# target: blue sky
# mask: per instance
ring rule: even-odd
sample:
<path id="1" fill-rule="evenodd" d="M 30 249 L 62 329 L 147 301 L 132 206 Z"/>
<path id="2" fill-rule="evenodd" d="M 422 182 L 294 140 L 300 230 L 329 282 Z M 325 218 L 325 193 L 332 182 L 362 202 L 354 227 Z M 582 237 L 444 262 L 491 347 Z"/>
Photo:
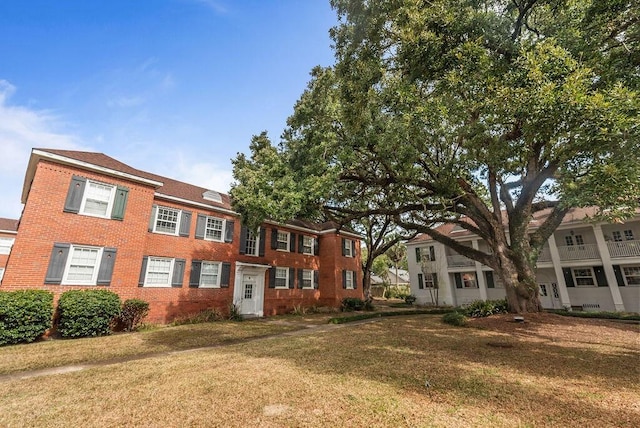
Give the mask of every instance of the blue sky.
<path id="1" fill-rule="evenodd" d="M 337 22 L 328 0 L 128 0 L 88 1 L 68 0 L 0 1 L 0 217 L 18 218 L 21 212 L 20 195 L 30 151 L 35 147 L 99 151 L 137 168 L 227 193 L 232 180 L 230 160 L 239 152 L 247 152 L 251 136 L 267 129 L 273 141 L 277 141 L 296 101 L 306 86 L 311 68 L 316 65 L 328 66 L 334 62 L 328 30 Z"/>

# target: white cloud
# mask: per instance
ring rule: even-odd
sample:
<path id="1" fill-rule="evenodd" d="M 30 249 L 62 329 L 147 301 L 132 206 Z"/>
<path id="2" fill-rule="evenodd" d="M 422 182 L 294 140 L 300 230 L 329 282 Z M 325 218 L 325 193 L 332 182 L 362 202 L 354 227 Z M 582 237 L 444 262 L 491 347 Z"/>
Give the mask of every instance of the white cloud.
<path id="1" fill-rule="evenodd" d="M 9 100 L 17 89 L 10 82 L 0 79 L 0 217 L 18 218 L 21 212 L 20 196 L 31 148 L 83 149 L 77 137 L 64 131 L 64 123 L 50 111 L 44 110 L 35 110 L 27 107 L 10 105 Z"/>

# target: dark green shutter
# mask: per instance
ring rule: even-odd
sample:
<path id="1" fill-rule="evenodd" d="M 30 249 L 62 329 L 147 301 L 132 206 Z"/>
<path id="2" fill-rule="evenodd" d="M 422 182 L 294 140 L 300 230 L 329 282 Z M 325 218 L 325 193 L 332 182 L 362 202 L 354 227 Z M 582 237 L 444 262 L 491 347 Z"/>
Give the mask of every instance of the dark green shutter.
<path id="1" fill-rule="evenodd" d="M 191 223 L 192 213 L 188 211 L 182 211 L 180 217 L 179 237 L 180 236 L 184 237 L 188 237 L 190 233 L 190 227 Z"/>
<path id="2" fill-rule="evenodd" d="M 295 252 L 296 250 L 296 234 L 290 232 L 290 240 L 289 247 L 290 245 L 289 251 L 291 252 Z"/>
<path id="3" fill-rule="evenodd" d="M 418 289 L 424 289 L 423 273 L 418 273 Z"/>
<path id="4" fill-rule="evenodd" d="M 595 273 L 597 284 L 600 287 L 604 287 L 608 286 L 608 282 L 604 270 L 603 266 L 594 266 L 593 268 Z"/>
<path id="5" fill-rule="evenodd" d="M 355 240 L 351 240 L 351 257 L 355 257 L 356 255 L 356 244 Z M 355 284 L 355 281 L 354 282 Z"/>
<path id="6" fill-rule="evenodd" d="M 318 270 L 314 270 L 313 273 L 314 289 L 319 289 L 319 272 Z"/>
<path id="7" fill-rule="evenodd" d="M 487 271 L 486 270 L 485 275 L 487 286 L 487 288 L 495 288 L 494 276 L 492 271 Z"/>
<path id="8" fill-rule="evenodd" d="M 259 253 L 258 253 L 260 257 L 264 257 L 265 253 L 266 230 L 265 228 L 264 228 L 260 228 L 259 248 Z"/>
<path id="9" fill-rule="evenodd" d="M 116 254 L 116 248 L 104 248 L 103 251 L 97 278 L 97 285 L 104 285 L 102 286 L 110 285 L 114 267 Z"/>
<path id="10" fill-rule="evenodd" d="M 153 232 L 155 226 L 156 220 L 156 215 L 158 207 L 156 204 L 152 205 L 151 215 L 149 221 L 148 230 L 149 232 Z"/>
<path id="11" fill-rule="evenodd" d="M 86 179 L 82 177 L 76 176 L 74 175 L 71 180 L 66 199 L 63 211 L 73 213 L 77 213 L 79 212 L 83 197 L 86 184 Z"/>
<path id="12" fill-rule="evenodd" d="M 439 288 L 438 285 L 438 280 L 437 273 L 432 273 L 433 287 L 434 288 Z"/>
<path id="13" fill-rule="evenodd" d="M 199 287 L 201 272 L 202 261 L 198 260 L 192 260 L 191 270 L 190 274 L 189 285 L 190 288 L 195 288 Z"/>
<path id="14" fill-rule="evenodd" d="M 139 279 L 139 286 L 143 286 L 144 284 L 146 273 L 148 258 L 147 256 L 143 256 L 142 264 Z"/>
<path id="15" fill-rule="evenodd" d="M 241 254 L 245 254 L 246 252 L 246 245 L 248 232 L 248 228 L 244 225 L 241 226 L 240 240 L 240 244 L 239 253 Z"/>
<path id="16" fill-rule="evenodd" d="M 420 263 L 421 259 L 421 248 L 417 247 L 415 248 L 415 252 L 416 262 L 419 263 Z"/>
<path id="17" fill-rule="evenodd" d="M 346 278 L 347 272 L 346 270 L 342 270 L 342 288 L 345 289 L 347 288 L 347 283 Z"/>
<path id="18" fill-rule="evenodd" d="M 227 243 L 229 243 L 233 242 L 234 231 L 235 223 L 233 220 L 226 220 L 224 241 Z"/>
<path id="19" fill-rule="evenodd" d="M 289 288 L 292 289 L 295 287 L 295 268 L 289 268 L 289 279 L 288 277 L 289 283 Z"/>
<path id="20" fill-rule="evenodd" d="M 429 250 L 430 258 L 431 261 L 435 261 L 435 250 L 434 246 L 429 246 Z"/>
<path id="21" fill-rule="evenodd" d="M 276 228 L 272 228 L 271 239 L 271 249 L 277 249 L 277 245 L 278 231 Z"/>
<path id="22" fill-rule="evenodd" d="M 299 234 L 298 237 L 298 245 L 297 252 L 299 253 L 303 253 L 304 251 L 304 236 L 303 234 Z"/>
<path id="23" fill-rule="evenodd" d="M 127 187 L 117 186 L 116 193 L 114 203 L 111 215 L 111 218 L 117 220 L 123 220 L 127 202 L 129 189 Z"/>
<path id="24" fill-rule="evenodd" d="M 353 288 L 354 290 L 357 289 L 357 275 L 356 271 L 351 271 L 352 279 Z"/>
<path id="25" fill-rule="evenodd" d="M 70 249 L 70 244 L 64 243 L 54 243 L 45 278 L 45 284 L 60 284 L 62 280 L 66 263 Z"/>
<path id="26" fill-rule="evenodd" d="M 174 262 L 173 276 L 171 284 L 172 287 L 178 288 L 182 287 L 185 268 L 186 260 L 182 259 L 175 259 Z"/>
<path id="27" fill-rule="evenodd" d="M 206 216 L 202 214 L 198 214 L 197 217 L 196 225 L 195 238 L 198 239 L 204 239 L 206 226 Z"/>
<path id="28" fill-rule="evenodd" d="M 221 282 L 220 284 L 221 288 L 228 288 L 230 284 L 231 263 L 225 262 L 223 262 L 222 265 L 221 278 Z"/>
<path id="29" fill-rule="evenodd" d="M 624 278 L 621 269 L 622 268 L 618 265 L 613 265 L 613 268 L 618 286 L 625 286 L 625 283 Z"/>
<path id="30" fill-rule="evenodd" d="M 268 287 L 271 288 L 275 288 L 276 272 L 276 266 L 272 266 L 270 269 L 269 276 L 269 283 Z"/>
<path id="31" fill-rule="evenodd" d="M 320 238 L 316 237 L 314 238 L 313 239 L 313 243 L 314 247 L 313 252 L 314 255 L 319 255 L 319 239 Z"/>
<path id="32" fill-rule="evenodd" d="M 345 250 L 346 244 L 346 239 L 342 237 L 341 242 L 342 256 L 346 256 L 346 252 Z"/>
<path id="33" fill-rule="evenodd" d="M 459 273 L 455 273 L 454 276 L 455 280 L 456 288 L 463 288 L 463 284 L 461 274 Z"/>
<path id="34" fill-rule="evenodd" d="M 298 269 L 298 288 L 301 289 L 303 288 L 303 269 Z"/>
<path id="35" fill-rule="evenodd" d="M 572 272 L 570 268 L 562 268 L 563 273 L 566 285 L 566 287 L 575 287 Z"/>

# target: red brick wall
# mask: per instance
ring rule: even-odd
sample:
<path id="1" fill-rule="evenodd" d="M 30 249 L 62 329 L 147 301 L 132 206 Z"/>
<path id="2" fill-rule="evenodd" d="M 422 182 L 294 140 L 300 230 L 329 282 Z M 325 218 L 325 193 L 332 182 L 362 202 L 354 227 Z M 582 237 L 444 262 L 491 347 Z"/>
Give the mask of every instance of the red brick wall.
<path id="1" fill-rule="evenodd" d="M 338 305 L 343 297 L 362 297 L 361 273 L 358 240 L 355 257 L 349 258 L 341 256 L 341 236 L 333 233 L 318 236 L 320 243 L 320 255 L 311 255 L 273 250 L 269 247 L 272 226 L 266 226 L 265 257 L 254 257 L 239 254 L 241 224 L 238 217 L 155 199 L 153 187 L 42 160 L 37 168 L 2 284 L 2 290 L 37 288 L 53 291 L 57 298 L 62 292 L 83 287 L 43 284 L 54 242 L 117 248 L 116 260 L 110 286 L 106 288 L 119 294 L 123 301 L 129 298 L 139 298 L 149 302 L 151 310 L 147 320 L 151 322 L 167 322 L 178 316 L 214 307 L 225 313 L 232 301 L 236 261 L 276 266 L 319 270 L 319 290 L 286 289 L 268 289 L 268 270 L 265 276 L 264 311 L 266 315 L 291 311 L 295 305 Z M 73 174 L 111 184 L 125 186 L 129 191 L 124 221 L 105 219 L 63 212 L 66 197 Z M 186 259 L 182 288 L 150 288 L 138 286 L 143 256 L 155 256 Z M 190 237 L 173 236 L 147 232 L 153 204 L 187 210 L 192 213 Z M 189 288 L 191 260 L 201 260 L 231 262 L 230 288 L 214 289 Z M 235 221 L 233 243 L 224 243 L 195 239 L 196 218 L 199 213 Z M 342 290 L 342 268 L 357 272 L 357 290 Z M 277 228 L 298 234 L 302 232 L 282 227 Z"/>

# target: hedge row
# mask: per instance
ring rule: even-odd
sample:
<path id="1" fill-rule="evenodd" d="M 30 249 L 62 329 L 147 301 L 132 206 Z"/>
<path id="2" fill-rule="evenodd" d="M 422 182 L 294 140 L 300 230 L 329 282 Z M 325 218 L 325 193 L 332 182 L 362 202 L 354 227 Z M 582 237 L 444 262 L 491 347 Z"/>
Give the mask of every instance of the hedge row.
<path id="1" fill-rule="evenodd" d="M 134 330 L 148 313 L 149 303 L 138 299 L 129 299 L 122 304 L 117 294 L 107 290 L 72 290 L 62 294 L 58 302 L 57 323 L 57 331 L 63 338 L 71 338 L 108 335 L 116 326 L 128 331 Z M 22 291 L 0 292 L 0 346 L 12 344 L 33 342 L 53 327 L 53 293 L 42 290 L 26 290 Z"/>

